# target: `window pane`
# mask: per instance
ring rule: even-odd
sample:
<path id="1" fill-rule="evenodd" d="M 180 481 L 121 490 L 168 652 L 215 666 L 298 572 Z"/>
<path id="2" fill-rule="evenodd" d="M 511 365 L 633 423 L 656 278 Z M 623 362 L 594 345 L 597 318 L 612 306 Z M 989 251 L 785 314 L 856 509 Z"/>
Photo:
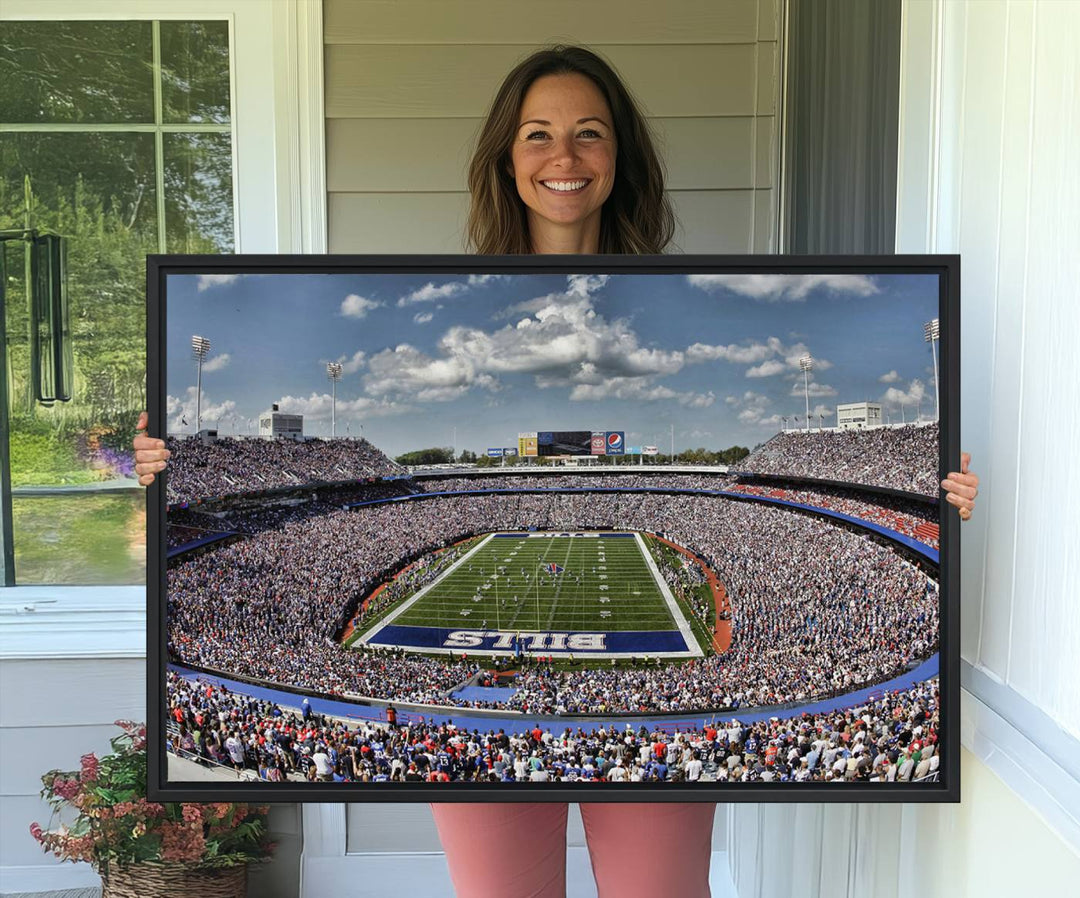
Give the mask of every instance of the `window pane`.
<path id="1" fill-rule="evenodd" d="M 151 22 L 5 22 L 0 31 L 0 121 L 7 123 L 154 123 Z"/>
<path id="2" fill-rule="evenodd" d="M 228 22 L 223 21 L 202 22 L 162 22 L 160 27 L 162 75 L 163 121 L 167 123 L 228 123 L 230 119 L 230 96 Z"/>
<path id="3" fill-rule="evenodd" d="M 6 242 L 6 299 L 3 318 L 7 347 L 16 575 L 18 583 L 139 583 L 145 578 L 145 492 L 135 484 L 130 446 L 138 413 L 145 405 L 145 255 L 159 250 L 159 215 L 168 219 L 169 249 L 191 252 L 231 251 L 233 244 L 232 154 L 230 134 L 164 135 L 166 197 L 158 194 L 154 133 L 46 133 L 30 131 L 0 133 L 0 229 L 29 227 L 66 236 L 69 303 L 74 365 L 73 401 L 45 407 L 32 400 L 23 242 Z M 153 122 L 152 23 L 5 23 L 0 43 L 3 121 L 22 121 L 32 129 L 38 122 Z M 229 100 L 227 34 L 222 24 L 161 23 L 170 65 L 166 79 L 172 111 L 182 110 L 186 121 L 227 121 Z"/>
<path id="4" fill-rule="evenodd" d="M 42 495 L 42 489 L 134 485 L 130 448 L 136 416 L 145 403 L 145 255 L 158 249 L 153 134 L 61 134 L 0 134 L 0 229 L 22 227 L 27 219 L 26 178 L 30 187 L 30 225 L 68 237 L 68 288 L 74 364 L 73 401 L 45 407 L 32 400 L 23 242 L 7 241 L 6 330 L 8 345 L 11 460 L 17 583 L 134 583 L 144 576 L 145 557 L 128 549 L 141 525 L 145 497 L 137 490 L 124 497 L 88 494 Z"/>
<path id="5" fill-rule="evenodd" d="M 134 488 L 122 493 L 104 494 L 82 493 L 24 498 L 16 491 L 13 503 L 15 542 L 15 566 L 19 584 L 126 585 L 146 582 L 146 536 L 145 489 Z"/>
<path id="6" fill-rule="evenodd" d="M 227 134 L 164 134 L 166 237 L 166 251 L 170 253 L 225 253 L 233 251 L 234 239 L 232 193 L 232 168 L 231 135 Z"/>

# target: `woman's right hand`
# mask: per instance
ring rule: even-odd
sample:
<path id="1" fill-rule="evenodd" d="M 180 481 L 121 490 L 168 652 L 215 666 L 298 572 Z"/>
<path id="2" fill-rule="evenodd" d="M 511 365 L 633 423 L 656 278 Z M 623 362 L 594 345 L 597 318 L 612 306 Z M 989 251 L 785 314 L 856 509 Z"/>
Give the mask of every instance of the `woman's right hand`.
<path id="1" fill-rule="evenodd" d="M 140 414 L 137 424 L 137 433 L 133 441 L 133 446 L 135 453 L 135 469 L 140 485 L 147 486 L 154 482 L 156 473 L 164 469 L 171 454 L 163 440 L 149 437 L 145 432 L 148 426 L 148 414 L 144 410 Z"/>

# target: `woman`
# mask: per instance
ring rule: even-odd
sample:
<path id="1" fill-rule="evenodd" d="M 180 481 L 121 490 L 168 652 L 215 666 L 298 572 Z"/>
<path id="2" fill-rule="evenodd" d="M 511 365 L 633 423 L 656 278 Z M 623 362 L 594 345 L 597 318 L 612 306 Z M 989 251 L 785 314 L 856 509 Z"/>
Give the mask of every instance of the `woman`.
<path id="1" fill-rule="evenodd" d="M 663 188 L 663 173 L 644 118 L 615 72 L 599 57 L 584 48 L 566 47 L 539 51 L 520 64 L 506 77 L 490 108 L 467 178 L 472 200 L 468 223 L 470 247 L 481 254 L 566 253 L 661 253 L 671 241 L 675 222 Z M 457 892 L 463 898 L 512 894 L 548 898 L 565 895 L 566 803 L 439 803 L 431 805 Z M 715 804 L 706 802 L 667 804 L 582 804 L 581 809 L 599 897 L 668 893 L 692 898 L 709 895 L 708 875 Z M 960 471 L 942 483 L 949 501 L 969 517 L 979 480 L 967 470 L 969 458 L 964 454 Z M 136 472 L 144 486 L 164 467 L 168 454 L 162 441 L 136 437 Z M 148 422 L 144 414 L 137 425 L 142 431 Z"/>

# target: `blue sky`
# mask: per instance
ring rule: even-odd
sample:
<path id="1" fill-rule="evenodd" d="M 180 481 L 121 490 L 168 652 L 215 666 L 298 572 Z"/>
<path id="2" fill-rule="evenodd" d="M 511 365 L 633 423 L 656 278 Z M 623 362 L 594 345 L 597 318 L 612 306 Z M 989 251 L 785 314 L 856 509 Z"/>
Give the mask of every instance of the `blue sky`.
<path id="1" fill-rule="evenodd" d="M 816 360 L 810 383 L 810 409 L 834 425 L 836 403 L 880 400 L 894 423 L 912 419 L 921 401 L 923 416 L 933 415 L 933 362 L 922 325 L 937 315 L 937 277 L 930 275 L 452 275 L 356 274 L 169 275 L 167 290 L 167 404 L 169 432 L 193 431 L 196 372 L 189 341 L 195 333 L 212 341 L 203 369 L 202 426 L 217 426 L 222 435 L 256 432 L 258 415 L 277 402 L 282 411 L 302 413 L 307 435 L 330 436 L 331 390 L 325 364 L 338 361 L 345 369 L 337 390 L 337 435 L 364 436 L 391 455 L 429 446 L 454 445 L 482 453 L 489 447 L 515 445 L 518 432 L 546 430 L 623 430 L 628 445 L 657 445 L 666 452 L 673 424 L 676 450 L 701 446 L 714 449 L 762 443 L 781 428 L 781 416 L 804 416 L 804 389 L 798 359 L 808 353 Z"/>

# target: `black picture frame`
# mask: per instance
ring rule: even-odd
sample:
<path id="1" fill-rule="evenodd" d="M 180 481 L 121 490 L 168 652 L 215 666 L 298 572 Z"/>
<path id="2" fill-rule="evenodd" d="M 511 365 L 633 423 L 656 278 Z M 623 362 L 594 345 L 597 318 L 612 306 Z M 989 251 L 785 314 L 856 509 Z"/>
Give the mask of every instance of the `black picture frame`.
<path id="1" fill-rule="evenodd" d="M 960 798 L 960 518 L 939 494 L 940 560 L 940 622 L 939 667 L 943 753 L 937 782 L 852 784 L 800 783 L 648 784 L 644 783 L 551 785 L 526 783 L 488 784 L 458 783 L 294 783 L 171 781 L 167 778 L 165 671 L 167 662 L 166 631 L 166 504 L 164 478 L 159 477 L 147 492 L 147 622 L 148 793 L 155 801 L 345 802 L 526 801 L 897 802 L 958 802 Z M 939 472 L 958 469 L 960 454 L 960 256 L 953 255 L 839 256 L 525 256 L 517 257 L 384 255 L 376 256 L 320 255 L 152 255 L 147 257 L 148 411 L 152 436 L 166 433 L 166 372 L 167 276 L 174 274 L 316 273 L 499 274 L 926 274 L 938 276 L 940 328 L 940 409 Z M 604 720 L 620 719 L 620 715 L 606 714 Z"/>

